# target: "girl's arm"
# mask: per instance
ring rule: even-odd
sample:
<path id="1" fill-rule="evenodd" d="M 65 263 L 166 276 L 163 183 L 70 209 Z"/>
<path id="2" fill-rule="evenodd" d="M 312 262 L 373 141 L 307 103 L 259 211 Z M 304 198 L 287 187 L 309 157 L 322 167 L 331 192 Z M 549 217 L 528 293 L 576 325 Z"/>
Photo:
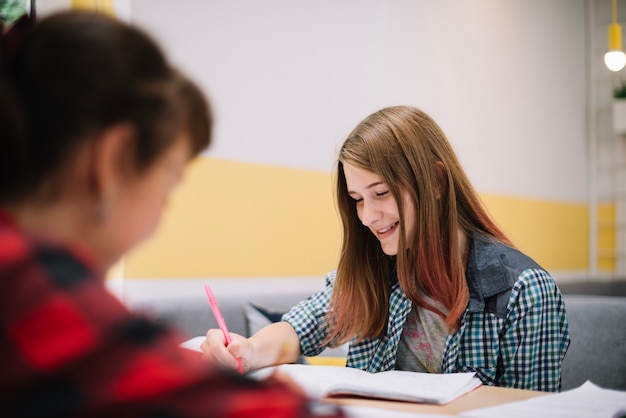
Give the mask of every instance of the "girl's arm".
<path id="1" fill-rule="evenodd" d="M 286 322 L 276 322 L 265 327 L 249 338 L 236 334 L 231 334 L 232 342 L 226 347 L 223 332 L 218 329 L 212 329 L 208 331 L 205 341 L 201 345 L 204 357 L 218 362 L 233 369 L 237 368 L 237 357 L 241 360 L 245 372 L 268 366 L 286 363 L 295 363 L 301 353 L 299 338 L 292 326 Z"/>

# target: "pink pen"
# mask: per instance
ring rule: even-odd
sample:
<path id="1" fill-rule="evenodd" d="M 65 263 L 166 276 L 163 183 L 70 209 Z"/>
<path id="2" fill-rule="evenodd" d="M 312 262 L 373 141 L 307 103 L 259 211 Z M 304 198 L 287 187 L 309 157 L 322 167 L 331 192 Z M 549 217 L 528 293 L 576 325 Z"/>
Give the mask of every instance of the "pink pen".
<path id="1" fill-rule="evenodd" d="M 227 346 L 232 342 L 231 338 L 225 322 L 218 305 L 216 298 L 209 285 L 205 283 L 204 288 L 208 301 L 221 331 L 223 332 Z M 241 359 L 237 358 L 238 366 L 238 370 L 240 374 L 243 374 L 243 368 L 242 364 Z"/>

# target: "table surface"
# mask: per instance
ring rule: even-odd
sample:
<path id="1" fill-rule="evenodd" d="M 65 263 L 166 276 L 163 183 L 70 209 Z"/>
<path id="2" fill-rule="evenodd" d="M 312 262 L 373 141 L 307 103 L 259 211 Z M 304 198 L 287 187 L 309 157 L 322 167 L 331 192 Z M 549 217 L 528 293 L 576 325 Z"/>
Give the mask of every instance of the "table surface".
<path id="1" fill-rule="evenodd" d="M 334 397 L 326 398 L 324 402 L 341 405 L 354 405 L 375 407 L 408 412 L 431 414 L 456 415 L 468 410 L 518 401 L 549 394 L 548 392 L 526 390 L 487 386 L 482 386 L 469 393 L 445 405 L 433 405 L 417 403 L 391 401 L 372 399 L 349 397 Z"/>

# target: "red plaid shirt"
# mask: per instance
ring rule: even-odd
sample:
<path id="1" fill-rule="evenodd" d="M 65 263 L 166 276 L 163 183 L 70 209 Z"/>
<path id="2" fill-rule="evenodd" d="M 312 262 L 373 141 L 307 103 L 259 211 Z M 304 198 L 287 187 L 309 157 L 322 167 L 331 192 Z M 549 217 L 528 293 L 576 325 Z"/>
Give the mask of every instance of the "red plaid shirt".
<path id="1" fill-rule="evenodd" d="M 102 274 L 96 274 L 95 264 L 88 253 L 77 248 L 67 249 L 28 237 L 4 215 L 0 215 L 0 417 L 103 417 L 112 418 L 135 417 L 171 418 L 180 417 L 311 417 L 307 399 L 294 393 L 278 382 L 257 382 L 228 371 L 209 366 L 194 353 L 177 346 L 184 336 L 144 318 L 132 314 L 104 288 Z"/>

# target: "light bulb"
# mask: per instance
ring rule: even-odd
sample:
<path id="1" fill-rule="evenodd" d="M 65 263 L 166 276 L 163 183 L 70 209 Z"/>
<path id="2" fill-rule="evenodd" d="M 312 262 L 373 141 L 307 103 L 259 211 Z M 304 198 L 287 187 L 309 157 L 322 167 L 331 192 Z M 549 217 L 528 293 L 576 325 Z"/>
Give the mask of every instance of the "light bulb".
<path id="1" fill-rule="evenodd" d="M 610 50 L 605 54 L 604 59 L 605 63 L 609 70 L 614 71 L 620 71 L 626 64 L 626 55 L 623 51 L 619 50 Z"/>

